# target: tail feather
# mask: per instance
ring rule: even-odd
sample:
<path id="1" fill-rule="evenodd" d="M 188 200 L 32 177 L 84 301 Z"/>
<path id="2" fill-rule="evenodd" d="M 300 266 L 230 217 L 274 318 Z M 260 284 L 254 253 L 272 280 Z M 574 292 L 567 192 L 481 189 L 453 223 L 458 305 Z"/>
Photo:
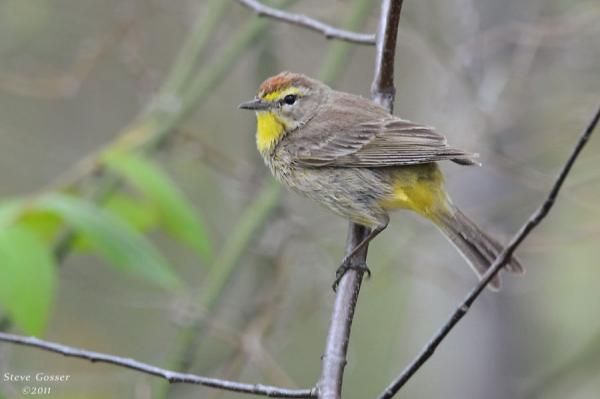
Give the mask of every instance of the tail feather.
<path id="1" fill-rule="evenodd" d="M 480 278 L 491 265 L 504 247 L 497 241 L 485 233 L 457 208 L 450 204 L 450 209 L 440 214 L 436 221 L 439 227 L 466 259 Z M 517 259 L 514 257 L 503 267 L 506 271 L 521 274 L 525 271 Z M 500 278 L 498 273 L 490 283 L 490 286 L 494 289 L 500 289 Z"/>

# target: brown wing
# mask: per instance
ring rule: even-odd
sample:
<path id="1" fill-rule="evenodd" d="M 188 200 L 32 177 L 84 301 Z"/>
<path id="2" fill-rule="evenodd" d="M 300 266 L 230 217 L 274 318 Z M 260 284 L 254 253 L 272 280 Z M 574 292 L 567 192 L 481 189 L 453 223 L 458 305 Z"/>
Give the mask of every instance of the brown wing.
<path id="1" fill-rule="evenodd" d="M 302 140 L 293 140 L 297 145 L 292 146 L 294 160 L 298 163 L 307 166 L 374 167 L 394 166 L 426 163 L 444 160 L 451 160 L 461 164 L 476 164 L 476 155 L 449 147 L 444 137 L 429 127 L 422 126 L 390 115 L 384 110 L 368 100 L 358 97 L 345 95 L 338 105 L 339 112 L 335 118 L 336 122 L 317 117 L 309 122 L 312 134 L 303 134 Z M 360 103 L 359 111 L 353 106 L 356 101 Z M 358 121 L 352 125 L 347 121 Z"/>

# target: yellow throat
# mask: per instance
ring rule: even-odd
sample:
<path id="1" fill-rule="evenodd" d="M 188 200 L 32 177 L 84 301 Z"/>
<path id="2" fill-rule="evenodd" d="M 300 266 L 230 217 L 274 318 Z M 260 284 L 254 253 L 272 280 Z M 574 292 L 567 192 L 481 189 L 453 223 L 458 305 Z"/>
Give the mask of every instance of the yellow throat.
<path id="1" fill-rule="evenodd" d="M 271 152 L 276 144 L 286 131 L 284 123 L 272 112 L 268 111 L 260 111 L 256 113 L 257 121 L 257 129 L 256 136 L 257 148 L 262 155 L 266 155 Z"/>

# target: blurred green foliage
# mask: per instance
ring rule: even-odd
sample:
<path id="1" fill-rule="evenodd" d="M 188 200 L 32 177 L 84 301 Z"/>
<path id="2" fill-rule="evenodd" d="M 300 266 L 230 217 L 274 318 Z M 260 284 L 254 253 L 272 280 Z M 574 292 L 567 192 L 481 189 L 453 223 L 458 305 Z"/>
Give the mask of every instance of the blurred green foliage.
<path id="1" fill-rule="evenodd" d="M 160 224 L 176 238 L 194 248 L 200 257 L 207 263 L 212 262 L 213 251 L 208 232 L 202 220 L 177 187 L 160 167 L 149 160 L 140 155 L 115 152 L 109 152 L 105 157 L 105 161 L 110 169 L 123 177 L 138 190 L 150 203 L 156 207 Z"/>
<path id="2" fill-rule="evenodd" d="M 39 335 L 44 328 L 53 304 L 53 295 L 57 271 L 53 253 L 54 244 L 65 227 L 71 228 L 76 236 L 72 249 L 85 250 L 104 258 L 119 270 L 169 289 L 180 287 L 181 283 L 157 248 L 139 233 L 162 227 L 179 241 L 193 248 L 204 263 L 212 260 L 212 245 L 204 225 L 197 213 L 165 172 L 151 161 L 137 154 L 112 151 L 105 155 L 104 160 L 109 168 L 124 178 L 140 192 L 136 198 L 122 193 L 111 195 L 103 209 L 92 202 L 71 195 L 48 193 L 32 199 L 11 200 L 0 203 L 0 215 L 1 237 L 0 254 L 3 266 L 0 290 L 0 303 L 19 327 L 29 334 Z"/>
<path id="3" fill-rule="evenodd" d="M 49 313 L 52 308 L 56 289 L 56 279 L 55 262 L 50 247 L 32 230 L 22 225 L 13 225 L 0 228 L 0 283 L 0 304 L 8 313 L 14 321 L 16 325 L 28 334 L 37 335 L 41 334 L 50 315 Z"/>
<path id="4" fill-rule="evenodd" d="M 56 194 L 48 194 L 39 199 L 36 204 L 42 211 L 53 212 L 60 216 L 66 225 L 85 237 L 91 244 L 94 250 L 120 269 L 128 273 L 141 276 L 164 287 L 174 287 L 179 285 L 177 278 L 169 269 L 165 260 L 151 243 L 121 219 L 90 203 L 71 196 Z"/>

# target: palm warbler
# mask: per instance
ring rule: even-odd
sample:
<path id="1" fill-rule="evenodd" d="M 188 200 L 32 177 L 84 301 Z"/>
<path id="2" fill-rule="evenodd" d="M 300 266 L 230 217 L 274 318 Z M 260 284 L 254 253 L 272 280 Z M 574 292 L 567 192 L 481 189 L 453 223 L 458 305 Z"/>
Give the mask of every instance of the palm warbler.
<path id="1" fill-rule="evenodd" d="M 383 108 L 366 98 L 333 90 L 323 83 L 300 74 L 284 72 L 265 80 L 260 86 L 256 99 L 240 104 L 240 108 L 256 111 L 257 123 L 256 139 L 258 150 L 277 179 L 294 190 L 324 205 L 337 214 L 369 228 L 371 232 L 343 261 L 337 272 L 336 284 L 350 265 L 349 258 L 387 227 L 389 220 L 388 211 L 396 209 L 409 209 L 432 221 L 458 249 L 478 275 L 482 275 L 503 248 L 498 242 L 484 233 L 451 202 L 443 187 L 443 176 L 436 161 L 450 160 L 463 165 L 472 165 L 476 155 L 448 146 L 446 139 L 434 130 L 391 115 Z M 512 259 L 505 267 L 508 271 L 521 273 L 523 269 L 516 259 Z M 499 288 L 500 281 L 497 276 L 492 282 L 492 287 Z"/>

